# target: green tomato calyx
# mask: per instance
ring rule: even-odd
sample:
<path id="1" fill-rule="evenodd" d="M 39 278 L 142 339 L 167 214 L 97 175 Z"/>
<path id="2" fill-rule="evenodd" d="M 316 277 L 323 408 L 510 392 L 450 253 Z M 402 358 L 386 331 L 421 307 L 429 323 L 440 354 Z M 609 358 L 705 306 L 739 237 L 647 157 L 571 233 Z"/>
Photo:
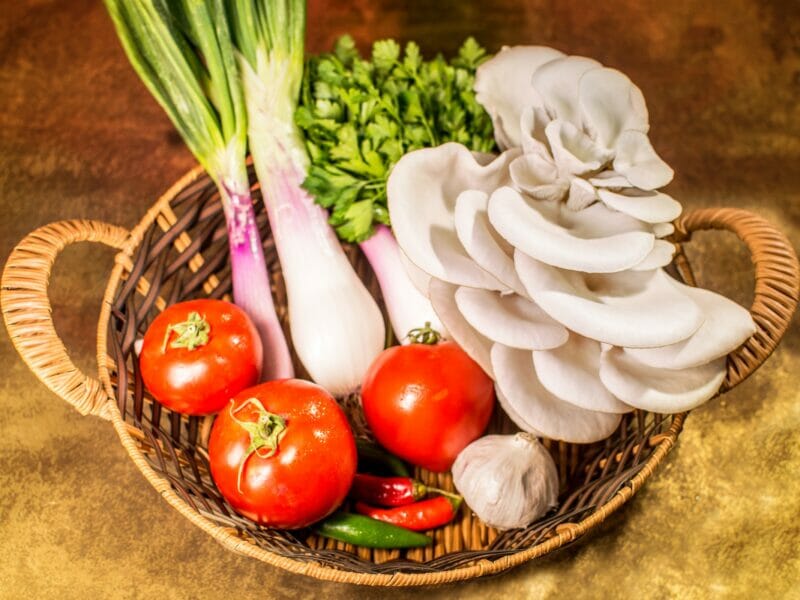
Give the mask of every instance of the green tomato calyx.
<path id="1" fill-rule="evenodd" d="M 191 351 L 208 343 L 211 328 L 208 322 L 198 312 L 191 312 L 188 316 L 187 320 L 176 324 L 170 324 L 167 328 L 164 340 L 162 346 L 162 352 L 166 351 L 168 344 L 170 348 L 185 348 Z M 173 333 L 177 334 L 176 338 L 170 342 Z"/>
<path id="2" fill-rule="evenodd" d="M 231 418 L 249 434 L 250 442 L 243 458 L 239 466 L 237 477 L 237 490 L 242 493 L 241 482 L 244 465 L 254 453 L 261 458 L 270 458 L 276 454 L 279 448 L 279 444 L 286 432 L 286 420 L 282 417 L 266 410 L 261 402 L 255 398 L 249 398 L 234 410 L 232 402 L 229 411 Z M 258 415 L 256 421 L 244 421 L 237 418 L 235 414 L 247 406 L 254 406 Z"/>
<path id="3" fill-rule="evenodd" d="M 431 327 L 431 322 L 426 322 L 424 326 L 410 330 L 406 337 L 413 343 L 417 344 L 436 345 L 441 339 L 441 334 Z"/>

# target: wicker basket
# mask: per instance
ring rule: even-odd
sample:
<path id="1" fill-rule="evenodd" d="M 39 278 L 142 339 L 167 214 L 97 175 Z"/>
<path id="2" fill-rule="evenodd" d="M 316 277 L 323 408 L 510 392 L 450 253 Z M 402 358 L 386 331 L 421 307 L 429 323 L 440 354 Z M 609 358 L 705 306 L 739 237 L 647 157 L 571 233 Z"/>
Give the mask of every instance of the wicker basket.
<path id="1" fill-rule="evenodd" d="M 227 299 L 231 288 L 224 217 L 215 187 L 198 167 L 176 183 L 148 212 L 132 232 L 96 221 L 66 221 L 50 224 L 31 233 L 13 251 L 3 272 L 1 306 L 12 342 L 32 370 L 51 389 L 81 412 L 110 420 L 134 463 L 170 505 L 229 549 L 288 570 L 323 579 L 371 585 L 398 586 L 446 583 L 501 572 L 575 541 L 604 520 L 635 494 L 675 444 L 686 414 L 667 416 L 636 411 L 624 417 L 619 429 L 606 441 L 585 445 L 554 443 L 548 446 L 558 466 L 561 480 L 559 507 L 528 527 L 500 533 L 482 523 L 466 509 L 454 523 L 435 531 L 432 547 L 405 551 L 371 550 L 319 538 L 306 530 L 290 532 L 261 528 L 234 513 L 218 492 L 209 476 L 206 447 L 211 418 L 188 418 L 163 408 L 144 391 L 133 346 L 159 311 L 175 301 L 202 296 Z M 688 241 L 693 230 L 726 229 L 735 232 L 749 248 L 755 268 L 756 284 L 752 313 L 758 329 L 754 336 L 728 357 L 728 374 L 721 391 L 730 389 L 751 374 L 775 348 L 787 328 L 798 301 L 798 261 L 787 239 L 761 218 L 746 211 L 724 208 L 689 211 L 676 222 L 675 242 Z M 98 241 L 120 250 L 106 289 L 98 326 L 98 378 L 84 375 L 73 365 L 53 326 L 47 292 L 51 266 L 63 247 L 78 241 Z M 258 219 L 273 280 L 278 315 L 286 327 L 287 305 L 278 262 L 258 189 L 254 186 Z M 381 293 L 366 261 L 355 247 L 346 249 L 356 269 L 378 299 Z M 358 434 L 366 435 L 356 396 L 342 399 Z M 693 276 L 684 255 L 679 251 L 671 268 L 674 275 L 693 285 Z M 451 476 L 416 472 L 427 483 L 452 490 Z M 490 426 L 496 431 L 514 430 L 501 412 Z"/>

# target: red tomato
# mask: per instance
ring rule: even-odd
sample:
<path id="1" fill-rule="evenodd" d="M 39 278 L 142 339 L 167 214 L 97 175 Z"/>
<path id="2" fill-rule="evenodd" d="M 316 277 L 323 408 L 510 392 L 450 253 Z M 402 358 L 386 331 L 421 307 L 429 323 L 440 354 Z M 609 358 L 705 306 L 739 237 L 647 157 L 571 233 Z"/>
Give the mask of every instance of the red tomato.
<path id="1" fill-rule="evenodd" d="M 239 391 L 257 383 L 262 363 L 262 345 L 255 326 L 245 312 L 234 304 L 218 300 L 200 299 L 175 304 L 165 309 L 151 324 L 144 337 L 140 358 L 140 366 L 144 383 L 156 399 L 167 408 L 189 415 L 201 415 L 218 411 Z"/>
<path id="2" fill-rule="evenodd" d="M 361 390 L 363 409 L 367 422 L 378 442 L 394 454 L 414 464 L 436 472 L 448 470 L 461 450 L 480 436 L 488 424 L 494 405 L 494 391 L 492 381 L 466 353 L 452 341 L 433 345 L 415 344 L 393 347 L 383 351 L 368 370 Z"/>
<path id="3" fill-rule="evenodd" d="M 342 503 L 348 492 L 356 472 L 357 458 L 355 441 L 345 414 L 331 395 L 320 386 L 306 381 L 288 379 L 271 381 L 243 391 L 217 416 L 211 431 L 208 450 L 212 477 L 221 493 L 238 513 L 264 526 L 288 529 L 304 527 L 326 517 Z M 248 454 L 251 443 L 256 450 Z"/>

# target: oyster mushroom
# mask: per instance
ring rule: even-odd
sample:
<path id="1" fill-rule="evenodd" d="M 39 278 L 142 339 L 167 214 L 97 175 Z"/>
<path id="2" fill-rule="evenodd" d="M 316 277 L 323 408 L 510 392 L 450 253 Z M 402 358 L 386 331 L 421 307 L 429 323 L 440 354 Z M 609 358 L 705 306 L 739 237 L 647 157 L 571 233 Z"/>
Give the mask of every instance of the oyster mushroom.
<path id="1" fill-rule="evenodd" d="M 661 269 L 649 271 L 630 271 L 606 274 L 591 274 L 557 269 L 517 251 L 515 255 L 517 270 L 531 298 L 553 318 L 571 330 L 591 339 L 617 346 L 649 348 L 673 344 L 686 339 L 698 330 L 704 321 L 703 312 L 697 304 L 678 287 L 677 283 Z"/>
<path id="2" fill-rule="evenodd" d="M 508 182 L 507 162 L 519 151 L 509 151 L 486 165 L 479 163 L 468 149 L 456 143 L 448 143 L 436 148 L 422 149 L 405 155 L 395 165 L 387 182 L 388 203 L 395 237 L 408 258 L 417 266 L 433 277 L 456 284 L 493 289 L 504 289 L 503 284 L 481 267 L 467 254 L 457 236 L 453 223 L 456 201 L 460 193 L 466 190 L 490 191 Z"/>
<path id="3" fill-rule="evenodd" d="M 504 286 L 520 295 L 526 296 L 524 288 L 516 273 L 513 258 L 513 247 L 509 244 L 492 228 L 487 214 L 488 194 L 480 191 L 470 190 L 461 193 L 456 201 L 454 224 L 458 238 L 465 250 L 476 263 L 497 278 Z"/>
<path id="4" fill-rule="evenodd" d="M 651 231 L 647 231 L 640 222 L 622 213 L 608 209 L 599 202 L 581 211 L 572 211 L 559 201 L 542 201 L 526 198 L 511 187 L 501 187 L 490 196 L 488 207 L 488 213 L 491 224 L 503 238 L 519 251 L 546 264 L 565 269 L 595 273 L 611 273 L 631 268 L 644 260 L 654 248 L 656 238 Z"/>
<path id="5" fill-rule="evenodd" d="M 522 423 L 517 423 L 521 428 L 527 425 L 549 438 L 575 443 L 588 443 L 606 438 L 618 427 L 622 415 L 584 409 L 558 398 L 543 386 L 534 368 L 531 352 L 507 347 L 500 344 L 493 344 L 491 351 L 491 359 L 498 389 L 503 395 L 515 414 L 522 419 Z"/>
<path id="6" fill-rule="evenodd" d="M 458 287 L 437 279 L 431 279 L 429 290 L 429 298 L 435 311 L 452 338 L 490 377 L 494 378 L 490 355 L 491 347 L 493 342 L 475 330 L 466 320 L 459 310 L 454 297 Z"/>
<path id="7" fill-rule="evenodd" d="M 638 361 L 622 348 L 611 348 L 603 353 L 600 363 L 600 377 L 604 385 L 616 396 L 632 406 L 645 410 L 662 413 L 672 413 L 690 410 L 704 403 L 716 393 L 723 381 L 726 373 L 726 360 L 722 358 L 695 367 L 679 370 L 671 370 L 649 366 Z"/>
<path id="8" fill-rule="evenodd" d="M 623 413 L 635 408 L 669 413 L 697 406 L 715 394 L 725 376 L 725 356 L 756 330 L 748 311 L 713 292 L 684 286 L 662 270 L 672 259 L 676 246 L 663 238 L 675 231 L 672 222 L 681 212 L 681 203 L 659 190 L 674 174 L 653 149 L 648 138 L 648 112 L 641 91 L 623 74 L 584 57 L 570 57 L 542 46 L 505 49 L 477 70 L 476 96 L 492 117 L 501 155 L 478 155 L 454 143 L 409 153 L 395 165 L 387 186 L 390 216 L 413 280 L 429 297 L 436 313 L 455 341 L 495 380 L 498 402 L 519 427 L 536 435 L 578 443 L 600 440 L 615 431 Z"/>
<path id="9" fill-rule="evenodd" d="M 584 409 L 613 413 L 624 413 L 632 411 L 632 407 L 619 400 L 604 385 L 600 378 L 600 362 L 602 350 L 601 343 L 573 332 L 566 343 L 553 349 L 533 351 L 533 364 L 540 381 L 545 388 L 559 398 Z"/>
<path id="10" fill-rule="evenodd" d="M 511 347 L 532 350 L 545 350 L 559 347 L 567 341 L 568 333 L 565 328 L 529 299 L 516 294 L 505 294 L 476 288 L 460 287 L 455 293 L 456 306 L 469 324 L 478 332 L 486 337 Z"/>

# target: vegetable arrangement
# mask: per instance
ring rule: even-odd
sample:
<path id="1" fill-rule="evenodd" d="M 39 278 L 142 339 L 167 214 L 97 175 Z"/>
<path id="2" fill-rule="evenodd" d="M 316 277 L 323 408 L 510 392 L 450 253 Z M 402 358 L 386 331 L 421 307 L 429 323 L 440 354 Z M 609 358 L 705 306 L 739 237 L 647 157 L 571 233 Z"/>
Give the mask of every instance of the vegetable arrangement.
<path id="1" fill-rule="evenodd" d="M 559 482 L 555 463 L 537 436 L 580 443 L 604 439 L 619 425 L 621 414 L 635 408 L 663 412 L 691 409 L 714 395 L 724 376 L 724 356 L 754 331 L 748 311 L 714 293 L 681 285 L 663 272 L 675 249 L 666 241 L 681 205 L 661 191 L 673 174 L 649 143 L 647 110 L 640 90 L 621 73 L 591 60 L 540 47 L 512 47 L 491 58 L 470 38 L 454 60 L 423 60 L 415 43 L 375 42 L 369 60 L 360 57 L 350 37 L 341 38 L 332 52 L 304 62 L 305 3 L 301 0 L 105 0 L 128 58 L 219 189 L 227 222 L 235 305 L 218 300 L 194 300 L 169 306 L 153 321 L 142 342 L 139 364 L 146 387 L 166 408 L 189 415 L 216 414 L 208 444 L 209 472 L 232 509 L 262 526 L 292 529 L 312 527 L 322 536 L 373 548 L 412 548 L 432 543 L 423 533 L 456 519 L 463 500 L 485 523 L 501 529 L 525 527 L 557 504 Z M 274 309 L 245 166 L 248 143 L 260 184 L 287 289 L 292 345 L 316 384 L 294 379 L 289 349 Z M 384 349 L 383 315 L 345 256 L 339 238 L 359 245 L 376 273 L 399 346 Z M 365 419 L 378 444 L 356 439 L 335 397 L 360 391 Z M 458 496 L 414 481 L 404 461 L 437 473 L 451 469 Z M 495 398 L 523 433 L 482 437 L 495 407 Z"/>

